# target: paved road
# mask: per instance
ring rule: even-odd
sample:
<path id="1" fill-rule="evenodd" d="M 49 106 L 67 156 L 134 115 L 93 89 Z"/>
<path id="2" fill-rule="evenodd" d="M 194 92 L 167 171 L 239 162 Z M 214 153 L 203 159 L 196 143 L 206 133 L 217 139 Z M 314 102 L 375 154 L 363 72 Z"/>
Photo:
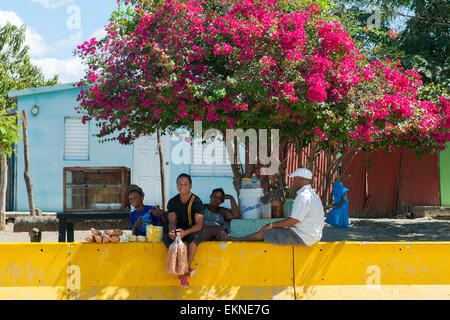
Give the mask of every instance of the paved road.
<path id="1" fill-rule="evenodd" d="M 326 224 L 323 233 L 322 241 L 326 242 L 333 241 L 424 241 L 450 241 L 450 220 L 437 220 L 430 218 L 404 219 L 360 219 L 352 218 L 350 221 L 350 228 L 346 229 L 336 228 Z"/>
<path id="2" fill-rule="evenodd" d="M 362 219 L 352 218 L 350 221 L 350 228 L 346 229 L 336 228 L 326 224 L 323 231 L 323 236 L 321 241 L 325 242 L 344 241 L 427 241 L 450 241 L 450 220 L 437 220 L 430 218 L 406 219 Z M 0 231 L 0 243 L 23 242 L 29 242 L 29 238 L 28 233 L 24 232 L 18 233 L 13 233 L 13 224 L 9 223 L 6 231 Z M 58 232 L 43 232 L 42 238 L 42 242 L 58 242 Z M 84 238 L 92 233 L 88 230 L 84 231 L 75 231 L 75 241 L 80 242 L 84 242 Z"/>

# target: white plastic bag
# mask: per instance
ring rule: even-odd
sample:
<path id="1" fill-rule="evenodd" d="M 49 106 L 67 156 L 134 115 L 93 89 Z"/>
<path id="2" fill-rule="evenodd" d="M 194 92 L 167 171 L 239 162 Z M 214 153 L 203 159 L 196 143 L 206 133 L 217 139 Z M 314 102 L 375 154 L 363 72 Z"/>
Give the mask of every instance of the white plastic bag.
<path id="1" fill-rule="evenodd" d="M 182 241 L 178 232 L 176 238 L 176 239 L 169 247 L 168 255 L 166 265 L 166 272 L 170 274 L 183 275 L 187 273 L 189 269 L 187 255 L 187 247 Z"/>

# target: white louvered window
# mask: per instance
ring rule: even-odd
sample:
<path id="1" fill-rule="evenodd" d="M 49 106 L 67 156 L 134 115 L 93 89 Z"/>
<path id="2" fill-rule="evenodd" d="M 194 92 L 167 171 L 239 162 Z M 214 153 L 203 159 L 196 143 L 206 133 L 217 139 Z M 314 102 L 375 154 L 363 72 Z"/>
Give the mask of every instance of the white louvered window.
<path id="1" fill-rule="evenodd" d="M 200 139 L 194 139 L 191 149 L 192 153 L 190 171 L 191 176 L 233 176 L 230 162 L 228 158 L 226 148 L 224 143 L 218 140 L 210 141 L 204 144 L 202 144 Z M 197 145 L 197 148 L 194 146 Z"/>
<path id="2" fill-rule="evenodd" d="M 85 125 L 82 122 L 82 118 L 65 118 L 64 147 L 64 160 L 89 160 L 89 124 L 88 120 Z"/>

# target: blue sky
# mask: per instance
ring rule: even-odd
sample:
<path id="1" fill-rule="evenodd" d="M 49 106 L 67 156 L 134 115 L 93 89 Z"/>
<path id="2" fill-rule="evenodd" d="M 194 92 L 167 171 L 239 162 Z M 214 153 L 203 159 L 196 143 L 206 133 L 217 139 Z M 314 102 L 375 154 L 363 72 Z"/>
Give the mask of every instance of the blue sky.
<path id="1" fill-rule="evenodd" d="M 0 0 L 0 26 L 5 25 L 7 21 L 15 25 L 27 25 L 26 43 L 30 48 L 30 54 L 32 62 L 40 67 L 48 78 L 55 74 L 59 74 L 61 83 L 78 81 L 83 75 L 83 66 L 78 58 L 73 56 L 73 50 L 78 45 L 94 36 L 98 37 L 104 34 L 103 28 L 107 24 L 111 13 L 117 6 L 117 0 Z"/>
<path id="2" fill-rule="evenodd" d="M 117 6 L 117 0 L 0 0 L 0 27 L 8 21 L 15 25 L 25 24 L 27 28 L 26 44 L 30 46 L 31 61 L 42 69 L 48 79 L 55 74 L 59 74 L 60 83 L 77 82 L 83 75 L 83 66 L 80 59 L 73 56 L 73 50 L 78 45 L 94 36 L 98 38 L 102 36 L 104 27 L 107 23 L 111 13 Z"/>

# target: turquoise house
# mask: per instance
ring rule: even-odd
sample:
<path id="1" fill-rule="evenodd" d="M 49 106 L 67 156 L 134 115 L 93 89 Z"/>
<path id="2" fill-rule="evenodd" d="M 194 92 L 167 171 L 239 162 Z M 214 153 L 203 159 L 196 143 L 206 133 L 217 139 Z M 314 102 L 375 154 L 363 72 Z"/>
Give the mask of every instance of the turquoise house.
<path id="1" fill-rule="evenodd" d="M 102 143 L 94 135 L 100 131 L 92 120 L 82 124 L 80 115 L 74 109 L 80 89 L 71 83 L 46 87 L 42 87 L 9 92 L 9 97 L 17 100 L 19 114 L 24 110 L 27 118 L 30 173 L 35 206 L 44 212 L 57 212 L 63 210 L 63 167 L 126 167 L 131 169 L 131 183 L 138 184 L 145 190 L 145 204 L 161 204 L 161 183 L 159 157 L 155 136 L 148 136 L 138 139 L 133 145 L 124 146 L 115 141 Z M 212 189 L 221 187 L 236 198 L 236 193 L 232 184 L 231 169 L 229 165 L 217 165 L 196 166 L 189 163 L 177 161 L 181 144 L 186 147 L 186 138 L 174 136 L 163 136 L 163 142 L 165 159 L 166 193 L 169 198 L 177 194 L 176 177 L 182 173 L 191 174 L 193 181 L 193 191 L 207 204 Z M 23 140 L 16 146 L 14 190 L 14 211 L 28 211 L 28 197 L 24 177 L 24 157 Z M 229 207 L 229 202 L 223 205 Z"/>

